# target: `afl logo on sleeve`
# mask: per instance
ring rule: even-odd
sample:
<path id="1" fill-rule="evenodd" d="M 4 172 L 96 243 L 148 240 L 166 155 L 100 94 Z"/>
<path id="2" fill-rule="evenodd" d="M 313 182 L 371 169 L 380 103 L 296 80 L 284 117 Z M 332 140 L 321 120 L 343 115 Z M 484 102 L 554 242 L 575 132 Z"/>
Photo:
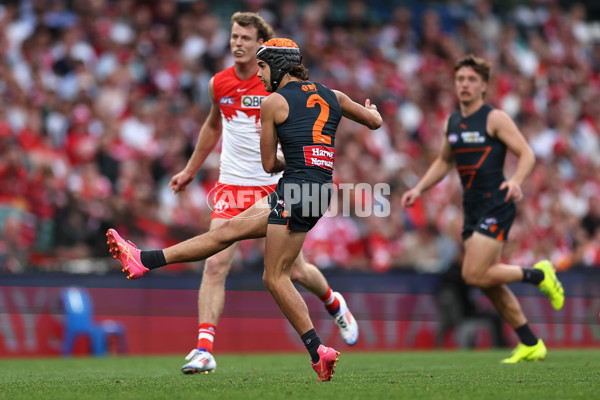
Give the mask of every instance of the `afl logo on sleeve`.
<path id="1" fill-rule="evenodd" d="M 241 107 L 244 108 L 250 108 L 255 109 L 260 108 L 262 101 L 266 96 L 252 95 L 245 95 L 241 96 Z"/>
<path id="2" fill-rule="evenodd" d="M 231 97 L 225 96 L 226 97 L 221 97 L 219 103 L 224 106 L 228 106 L 233 105 L 234 101 L 235 100 Z"/>

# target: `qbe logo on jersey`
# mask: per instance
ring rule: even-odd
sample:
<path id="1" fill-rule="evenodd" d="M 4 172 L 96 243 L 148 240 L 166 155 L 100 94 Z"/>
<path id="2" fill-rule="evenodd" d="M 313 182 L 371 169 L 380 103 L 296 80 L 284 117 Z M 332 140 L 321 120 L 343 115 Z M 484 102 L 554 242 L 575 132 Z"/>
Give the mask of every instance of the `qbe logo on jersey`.
<path id="1" fill-rule="evenodd" d="M 241 102 L 242 108 L 260 108 L 261 104 L 263 100 L 266 96 L 257 96 L 245 95 L 241 97 Z"/>

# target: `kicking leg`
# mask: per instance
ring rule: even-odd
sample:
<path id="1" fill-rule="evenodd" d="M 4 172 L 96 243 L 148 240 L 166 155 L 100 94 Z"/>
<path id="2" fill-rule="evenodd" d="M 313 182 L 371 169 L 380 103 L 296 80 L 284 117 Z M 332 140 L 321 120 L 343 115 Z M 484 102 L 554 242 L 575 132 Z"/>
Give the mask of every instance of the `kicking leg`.
<path id="1" fill-rule="evenodd" d="M 267 196 L 239 215 L 232 219 L 224 221 L 220 226 L 215 229 L 165 249 L 163 251 L 167 264 L 203 260 L 223 250 L 239 240 L 255 238 L 265 237 L 268 217 L 269 213 L 269 208 Z"/>
<path id="2" fill-rule="evenodd" d="M 268 197 L 265 197 L 236 217 L 226 221 L 219 227 L 163 250 L 140 251 L 133 243 L 124 239 L 113 229 L 109 229 L 107 234 L 109 250 L 113 257 L 119 261 L 128 279 L 138 279 L 151 269 L 158 268 L 173 263 L 197 261 L 203 260 L 225 249 L 240 240 L 244 239 L 265 237 L 269 210 Z"/>

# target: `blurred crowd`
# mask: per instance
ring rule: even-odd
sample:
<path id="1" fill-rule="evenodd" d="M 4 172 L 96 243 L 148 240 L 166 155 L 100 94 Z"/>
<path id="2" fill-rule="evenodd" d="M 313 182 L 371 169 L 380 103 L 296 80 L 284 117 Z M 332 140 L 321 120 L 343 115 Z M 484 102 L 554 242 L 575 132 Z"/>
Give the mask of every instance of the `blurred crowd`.
<path id="1" fill-rule="evenodd" d="M 374 132 L 344 119 L 336 137 L 336 183 L 388 183 L 391 188 L 389 217 L 333 216 L 323 218 L 308 235 L 304 249 L 306 258 L 320 267 L 384 272 L 406 267 L 425 272 L 442 272 L 461 257 L 461 191 L 458 175 L 452 174 L 422 197 L 414 208 L 404 211 L 399 204 L 400 195 L 417 181 L 440 150 L 444 119 L 458 106 L 453 87 L 453 63 L 467 52 L 489 59 L 493 67 L 487 102 L 510 113 L 538 156 L 535 170 L 524 185 L 524 194 L 503 257 L 524 267 L 548 257 L 562 270 L 577 266 L 600 266 L 600 21 L 590 18 L 585 5 L 570 2 L 566 7 L 554 0 L 537 0 L 497 11 L 490 0 L 418 3 L 347 1 L 342 8 L 336 1 L 249 0 L 240 2 L 240 10 L 257 11 L 276 28 L 276 35 L 293 38 L 299 45 L 312 78 L 361 102 L 368 98 L 381 110 L 385 125 Z M 13 273 L 43 269 L 81 272 L 119 267 L 117 262 L 107 262 L 106 229 L 113 226 L 142 248 L 162 248 L 207 230 L 210 216 L 207 195 L 218 177 L 218 150 L 211 155 L 194 182 L 184 193 L 173 195 L 167 186 L 171 177 L 182 169 L 195 145 L 197 135 L 209 109 L 207 85 L 213 74 L 233 64 L 229 51 L 229 19 L 216 2 L 199 0 L 114 1 L 106 0 L 23 0 L 2 2 L 0 6 L 0 272 Z M 262 240 L 243 242 L 233 268 L 262 269 Z M 351 197 L 351 210 L 374 207 L 377 200 L 357 190 Z M 168 271 L 199 270 L 201 262 L 167 267 Z M 516 158 L 508 156 L 506 174 L 510 175 Z"/>

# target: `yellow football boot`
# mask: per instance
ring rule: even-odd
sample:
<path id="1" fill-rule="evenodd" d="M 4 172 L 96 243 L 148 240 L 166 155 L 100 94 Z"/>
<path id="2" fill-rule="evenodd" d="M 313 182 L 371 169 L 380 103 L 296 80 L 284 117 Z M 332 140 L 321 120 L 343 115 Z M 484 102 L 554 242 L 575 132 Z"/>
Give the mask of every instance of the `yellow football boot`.
<path id="1" fill-rule="evenodd" d="M 547 259 L 534 264 L 534 268 L 540 270 L 544 273 L 544 279 L 538 286 L 541 292 L 548 297 L 554 309 L 559 310 L 563 307 L 564 301 L 564 290 L 561 283 L 556 276 L 553 265 Z"/>
<path id="2" fill-rule="evenodd" d="M 538 343 L 532 346 L 527 346 L 520 342 L 514 350 L 511 357 L 501 360 L 501 363 L 506 364 L 514 364 L 519 362 L 532 361 L 536 361 L 545 360 L 547 353 L 547 349 L 542 340 L 543 339 L 538 339 Z"/>

